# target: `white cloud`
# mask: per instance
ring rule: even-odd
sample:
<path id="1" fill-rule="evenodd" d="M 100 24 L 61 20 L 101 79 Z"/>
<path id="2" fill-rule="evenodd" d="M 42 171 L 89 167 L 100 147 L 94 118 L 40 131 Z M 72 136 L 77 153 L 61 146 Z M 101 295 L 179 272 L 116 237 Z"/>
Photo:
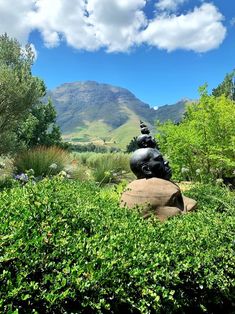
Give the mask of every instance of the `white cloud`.
<path id="1" fill-rule="evenodd" d="M 96 37 L 104 46 L 108 47 L 108 51 L 126 51 L 136 43 L 136 38 L 143 27 L 147 25 L 147 22 L 144 14 L 141 10 L 146 4 L 146 0 L 112 0 L 114 1 L 106 0 L 89 0 L 88 2 L 87 9 L 90 15 L 88 21 L 93 25 L 94 25 Z"/>
<path id="2" fill-rule="evenodd" d="M 29 12 L 33 9 L 34 5 L 34 0 L 0 0 L 0 34 L 7 32 L 10 37 L 15 37 L 23 44 L 27 43 L 28 37 L 32 29 L 31 25 L 29 21 Z"/>
<path id="3" fill-rule="evenodd" d="M 162 11 L 164 10 L 175 11 L 179 6 L 188 1 L 189 0 L 159 0 L 156 4 L 156 8 Z"/>
<path id="4" fill-rule="evenodd" d="M 90 0 L 86 1 L 82 0 L 76 0 L 72 1 L 64 0 L 36 0 L 36 10 L 30 13 L 31 23 L 34 27 L 40 30 L 44 39 L 45 43 L 48 47 L 52 47 L 58 45 L 61 39 L 65 39 L 68 44 L 78 49 L 95 50 L 101 47 L 106 47 L 108 51 L 127 51 L 136 41 L 136 36 L 141 28 L 146 25 L 145 15 L 141 9 L 146 5 L 146 0 L 128 0 L 128 2 L 123 0 Z"/>
<path id="5" fill-rule="evenodd" d="M 53 47 L 58 45 L 61 40 L 65 39 L 69 45 L 79 49 L 83 49 L 92 50 L 96 48 L 97 44 L 92 27 L 88 25 L 86 16 L 84 16 L 84 12 L 85 6 L 84 1 L 78 0 L 71 1 L 65 0 L 36 0 L 36 10 L 30 14 L 32 25 L 41 31 L 43 38 L 47 47 Z"/>
<path id="6" fill-rule="evenodd" d="M 127 51 L 136 45 L 147 44 L 171 51 L 177 49 L 181 49 L 192 50 L 198 52 L 204 52 L 219 46 L 225 37 L 226 30 L 222 23 L 223 18 L 221 14 L 213 4 L 205 3 L 184 15 L 169 15 L 169 12 L 177 9 L 179 5 L 188 0 L 160 0 L 156 3 L 156 7 L 162 12 L 152 20 L 147 20 L 144 11 L 147 0 L 33 0 L 0 0 L 0 33 L 6 32 L 12 37 L 14 37 L 24 44 L 27 40 L 32 30 L 38 30 L 42 35 L 44 42 L 47 47 L 54 47 L 65 41 L 69 45 L 77 49 L 82 49 L 91 51 L 103 48 L 110 52 Z"/>
<path id="7" fill-rule="evenodd" d="M 223 17 L 221 14 L 213 4 L 206 3 L 195 9 L 195 10 L 184 15 L 172 15 L 168 16 L 164 15 L 158 16 L 152 21 L 149 24 L 145 31 L 142 32 L 140 40 L 156 47 L 170 51 L 181 49 L 192 50 L 198 52 L 205 52 L 209 50 L 217 48 L 223 41 L 226 34 L 226 30 L 222 23 Z"/>

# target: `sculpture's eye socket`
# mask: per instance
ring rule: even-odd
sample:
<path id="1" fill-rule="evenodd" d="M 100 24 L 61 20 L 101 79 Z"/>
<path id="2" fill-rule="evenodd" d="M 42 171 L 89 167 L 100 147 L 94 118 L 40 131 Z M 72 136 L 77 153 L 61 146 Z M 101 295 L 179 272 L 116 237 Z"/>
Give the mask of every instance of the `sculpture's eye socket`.
<path id="1" fill-rule="evenodd" d="M 155 161 L 160 161 L 158 162 L 163 161 L 163 159 L 161 155 L 157 156 L 156 156 L 152 159 Z"/>

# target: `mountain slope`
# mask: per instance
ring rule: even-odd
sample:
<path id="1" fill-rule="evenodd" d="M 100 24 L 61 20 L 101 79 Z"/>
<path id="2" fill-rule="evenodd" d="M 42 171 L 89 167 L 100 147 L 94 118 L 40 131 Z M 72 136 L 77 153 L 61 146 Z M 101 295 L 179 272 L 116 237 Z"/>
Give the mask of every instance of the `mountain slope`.
<path id="1" fill-rule="evenodd" d="M 179 123 L 182 118 L 186 108 L 186 104 L 188 104 L 192 103 L 192 100 L 188 99 L 183 99 L 173 105 L 164 105 L 158 108 L 156 112 L 155 119 L 156 119 L 162 122 L 169 120 L 173 121 L 175 123 Z"/>
<path id="2" fill-rule="evenodd" d="M 74 142 L 94 142 L 98 143 L 104 142 L 124 148 L 130 141 L 133 137 L 139 135 L 139 119 L 143 120 L 152 129 L 156 120 L 164 121 L 168 119 L 175 121 L 179 121 L 184 111 L 186 100 L 170 106 L 166 105 L 156 110 L 152 108 L 135 97 L 131 92 L 126 89 L 106 84 L 102 84 L 92 81 L 82 82 L 66 83 L 48 92 L 46 96 L 51 98 L 56 109 L 57 113 L 57 121 L 61 129 L 65 139 Z"/>

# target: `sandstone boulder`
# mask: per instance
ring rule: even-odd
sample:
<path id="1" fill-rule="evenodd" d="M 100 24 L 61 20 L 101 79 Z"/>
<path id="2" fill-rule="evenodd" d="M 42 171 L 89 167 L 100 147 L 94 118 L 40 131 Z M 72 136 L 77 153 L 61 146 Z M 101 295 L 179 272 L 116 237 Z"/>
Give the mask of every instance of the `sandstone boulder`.
<path id="1" fill-rule="evenodd" d="M 126 206 L 132 208 L 138 206 L 140 209 L 143 216 L 147 217 L 153 214 L 157 215 L 160 220 L 162 221 L 170 217 L 181 214 L 193 209 L 196 205 L 196 201 L 190 199 L 182 195 L 179 187 L 173 182 L 157 178 L 151 178 L 149 179 L 140 179 L 132 181 L 127 187 L 123 193 L 121 199 L 121 206 Z"/>

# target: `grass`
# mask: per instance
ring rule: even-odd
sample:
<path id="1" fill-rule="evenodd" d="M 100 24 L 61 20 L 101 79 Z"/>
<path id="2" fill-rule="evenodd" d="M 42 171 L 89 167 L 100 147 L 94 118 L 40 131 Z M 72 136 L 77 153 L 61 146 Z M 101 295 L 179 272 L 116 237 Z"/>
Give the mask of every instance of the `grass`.
<path id="1" fill-rule="evenodd" d="M 63 170 L 65 170 L 69 178 L 82 181 L 92 180 L 100 184 L 115 183 L 125 180 L 130 181 L 136 178 L 131 172 L 129 166 L 129 155 L 122 153 L 96 153 L 92 152 L 76 153 L 69 154 L 65 151 L 61 149 L 53 147 L 52 148 L 40 147 L 39 148 L 26 151 L 17 155 L 14 161 L 9 158 L 5 158 L 6 162 L 3 170 L 0 168 L 1 181 L 0 182 L 0 188 L 4 187 L 6 177 L 7 178 L 12 179 L 13 172 L 16 174 L 25 173 L 32 169 L 35 177 L 41 178 L 48 175 L 51 176 L 56 174 Z M 50 167 L 55 165 L 55 167 Z"/>
<path id="2" fill-rule="evenodd" d="M 80 139 L 80 142 L 89 142 L 94 143 L 100 145 L 115 146 L 124 150 L 134 136 L 138 136 L 140 134 L 139 123 L 139 117 L 127 108 L 123 108 L 127 113 L 129 118 L 127 122 L 115 129 L 113 129 L 102 121 L 87 122 L 87 126 L 82 129 L 79 129 L 75 132 L 68 134 L 64 135 L 64 139 L 68 141 L 75 141 L 75 139 Z"/>
<path id="3" fill-rule="evenodd" d="M 54 175 L 58 173 L 64 169 L 65 165 L 69 159 L 69 154 L 61 148 L 55 147 L 45 147 L 41 146 L 36 148 L 25 151 L 17 155 L 17 156 L 14 160 L 14 166 L 16 169 L 16 173 L 24 173 L 28 170 L 33 169 L 35 177 L 43 176 Z"/>
<path id="4" fill-rule="evenodd" d="M 91 170 L 92 177 L 95 182 L 99 182 L 101 184 L 112 183 L 116 183 L 124 179 L 134 179 L 134 177 L 131 173 L 129 165 L 129 155 L 122 153 L 106 153 L 102 154 L 92 153 L 80 153 L 73 156 L 77 159 L 79 164 L 81 164 Z"/>
<path id="5" fill-rule="evenodd" d="M 11 180 L 13 175 L 14 169 L 13 160 L 9 157 L 5 156 L 0 158 L 0 189 L 4 188 L 6 186 L 11 186 Z"/>

